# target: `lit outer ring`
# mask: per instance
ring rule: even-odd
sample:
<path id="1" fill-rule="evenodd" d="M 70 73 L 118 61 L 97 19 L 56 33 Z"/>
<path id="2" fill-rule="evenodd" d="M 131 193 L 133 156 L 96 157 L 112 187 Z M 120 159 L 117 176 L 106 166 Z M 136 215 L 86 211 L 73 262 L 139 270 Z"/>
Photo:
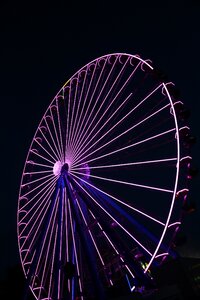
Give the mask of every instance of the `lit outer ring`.
<path id="1" fill-rule="evenodd" d="M 170 101 L 175 123 L 176 131 L 177 149 L 177 160 L 176 169 L 177 167 L 175 182 L 174 186 L 174 190 L 171 204 L 169 212 L 166 223 L 164 227 L 164 229 L 157 246 L 155 251 L 154 252 L 154 253 L 144 272 L 146 273 L 150 267 L 157 253 L 162 242 L 169 224 L 169 223 L 173 209 L 174 204 L 177 190 L 178 180 L 179 173 L 180 157 L 180 142 L 179 135 L 178 124 L 176 116 L 175 111 L 171 97 L 168 90 L 167 89 L 166 85 L 163 83 L 163 87 L 164 87 Z"/>

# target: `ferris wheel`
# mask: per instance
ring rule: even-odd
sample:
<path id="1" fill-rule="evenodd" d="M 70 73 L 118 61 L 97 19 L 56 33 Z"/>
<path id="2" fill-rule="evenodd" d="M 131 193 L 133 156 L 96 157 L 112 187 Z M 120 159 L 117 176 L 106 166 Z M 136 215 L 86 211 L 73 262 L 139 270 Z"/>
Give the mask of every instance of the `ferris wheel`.
<path id="1" fill-rule="evenodd" d="M 92 61 L 75 73 L 63 86 L 48 107 L 38 126 L 29 149 L 25 163 L 20 186 L 18 206 L 18 243 L 22 267 L 29 286 L 36 299 L 40 300 L 89 299 L 108 299 L 114 290 L 130 293 L 150 289 L 155 285 L 151 270 L 170 256 L 176 255 L 170 246 L 181 223 L 181 208 L 188 195 L 187 169 L 191 161 L 187 146 L 190 136 L 190 130 L 181 117 L 183 103 L 175 94 L 175 85 L 159 77 L 150 60 L 143 60 L 140 56 L 121 53 L 115 53 L 103 56 Z"/>

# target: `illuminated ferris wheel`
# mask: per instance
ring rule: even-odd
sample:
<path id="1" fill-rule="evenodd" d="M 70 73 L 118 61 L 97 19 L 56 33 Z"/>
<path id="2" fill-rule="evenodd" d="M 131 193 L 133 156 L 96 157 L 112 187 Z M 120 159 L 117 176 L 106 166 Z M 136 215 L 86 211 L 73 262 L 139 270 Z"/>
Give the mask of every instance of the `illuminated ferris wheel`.
<path id="1" fill-rule="evenodd" d="M 187 145 L 190 139 L 189 127 L 182 120 L 183 102 L 174 95 L 174 84 L 160 79 L 150 60 L 144 60 L 137 55 L 114 53 L 97 58 L 80 69 L 65 83 L 48 107 L 38 126 L 29 149 L 22 176 L 18 204 L 18 239 L 21 261 L 28 284 L 36 299 L 40 300 L 89 299 L 108 299 L 114 289 L 127 294 L 136 291 L 143 291 L 155 287 L 151 269 L 164 261 L 166 257 L 175 255 L 171 247 L 172 242 L 181 222 L 181 209 L 188 192 L 186 173 L 191 161 Z"/>

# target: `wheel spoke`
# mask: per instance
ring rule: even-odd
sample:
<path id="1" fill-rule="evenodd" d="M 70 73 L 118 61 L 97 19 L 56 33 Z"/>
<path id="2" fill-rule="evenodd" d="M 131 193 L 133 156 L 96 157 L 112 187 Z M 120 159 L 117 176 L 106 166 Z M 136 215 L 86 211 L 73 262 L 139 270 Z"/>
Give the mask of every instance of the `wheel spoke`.
<path id="1" fill-rule="evenodd" d="M 116 201 L 120 203 L 129 208 L 135 212 L 136 212 L 150 219 L 155 222 L 160 224 L 164 226 L 164 223 L 160 221 L 159 220 L 154 218 L 148 214 L 147 214 L 142 211 L 138 209 L 136 209 L 136 208 L 117 198 L 101 189 L 100 189 L 94 185 L 93 185 L 87 181 L 74 174 L 73 173 L 73 177 L 77 178 L 77 179 L 82 181 L 88 185 L 89 186 L 93 188 Z"/>
<path id="2" fill-rule="evenodd" d="M 72 112 L 70 120 L 69 134 L 68 138 L 68 142 L 69 146 L 71 146 L 71 142 L 72 136 L 71 138 L 73 128 L 74 126 L 74 112 L 76 103 L 77 91 L 78 85 L 77 81 L 78 83 L 78 78 L 75 78 L 76 81 L 75 94 L 74 98 L 72 99 L 70 95 L 71 102 L 73 99 Z M 70 90 L 71 92 L 71 89 Z"/>
<path id="3" fill-rule="evenodd" d="M 42 139 L 43 137 L 44 139 L 55 156 L 58 161 L 60 159 L 58 151 L 56 152 L 58 153 L 56 153 L 50 143 L 45 135 L 42 130 L 40 126 L 39 129 L 39 130 L 42 135 Z M 50 134 L 51 140 L 52 138 Z"/>
<path id="4" fill-rule="evenodd" d="M 151 252 L 135 238 L 124 226 L 123 228 L 123 225 L 119 222 L 108 212 L 104 209 L 102 205 L 98 203 L 94 197 L 92 197 L 92 195 L 80 185 L 76 179 L 73 180 L 76 182 L 76 183 L 80 188 L 82 190 L 92 199 L 95 204 L 101 208 L 103 212 L 111 218 L 123 231 L 137 243 L 135 244 L 138 244 L 143 250 L 151 256 L 152 256 Z"/>
<path id="5" fill-rule="evenodd" d="M 118 79 L 123 71 L 125 67 L 128 62 L 128 59 L 122 68 L 114 82 L 106 96 L 104 98 L 99 108 L 95 114 L 94 117 L 88 127 L 84 134 L 79 143 L 81 144 L 83 140 L 88 134 L 89 129 L 90 129 L 94 122 L 94 120 L 95 120 L 99 119 L 97 117 L 99 114 L 102 107 L 105 102 L 105 101 L 108 97 L 111 91 L 115 85 Z M 112 104 L 120 94 L 121 94 L 125 87 L 128 83 L 136 71 L 140 64 L 140 62 L 139 62 L 134 69 L 131 74 L 120 89 L 114 98 L 109 105 L 107 109 L 108 110 Z M 90 115 L 91 116 L 95 107 L 94 105 Z M 100 95 L 99 95 L 97 99 L 98 100 Z M 102 92 L 103 88 L 101 91 Z M 83 130 L 84 132 L 84 129 Z"/>
<path id="6" fill-rule="evenodd" d="M 50 231 L 50 235 L 53 233 L 51 233 L 55 228 L 56 224 L 56 220 L 55 216 L 57 212 L 58 206 L 58 195 L 56 196 L 56 200 L 55 202 L 52 210 L 50 214 L 51 214 L 51 216 L 50 220 L 51 220 L 48 225 L 46 231 L 42 240 L 42 244 L 39 255 L 37 261 L 36 267 L 35 270 L 36 275 L 38 270 L 39 271 L 40 266 L 40 262 L 42 261 L 44 255 L 45 257 L 46 253 L 44 250 L 46 243 L 48 244 L 49 242 L 47 238 L 47 237 Z M 44 254 L 45 252 L 45 256 Z"/>
<path id="7" fill-rule="evenodd" d="M 94 89 L 90 99 L 89 103 L 87 107 L 86 112 L 82 120 L 80 127 L 82 129 L 82 133 L 86 132 L 85 131 L 86 126 L 87 126 L 93 112 L 96 106 L 97 102 L 99 98 L 100 97 L 98 97 L 93 105 L 93 106 L 90 113 L 89 114 L 88 116 L 88 112 L 90 108 L 95 93 L 103 74 L 107 59 L 105 61 L 102 69 L 99 76 Z M 81 137 L 81 134 L 77 139 L 78 141 Z M 75 143 L 74 148 L 76 148 L 76 144 Z M 107 83 L 104 83 L 104 87 L 105 85 Z M 85 120 L 87 116 L 87 120 L 85 121 Z M 85 122 L 85 124 L 83 123 Z"/>
<path id="8" fill-rule="evenodd" d="M 59 153 L 60 153 L 61 160 L 63 160 L 63 151 L 61 147 L 61 141 L 59 139 L 59 130 L 60 130 L 59 125 L 57 129 L 56 127 L 52 111 L 53 106 L 51 107 L 50 108 L 50 112 L 52 120 L 52 122 L 56 138 L 56 143 L 59 149 Z M 55 106 L 57 114 L 57 119 L 58 117 L 58 109 L 56 104 Z"/>
<path id="9" fill-rule="evenodd" d="M 168 104 L 166 105 L 149 116 L 145 118 L 136 124 L 132 126 L 126 130 L 122 132 L 122 133 L 110 140 L 106 143 L 104 143 L 104 144 L 93 151 L 91 153 L 87 154 L 89 150 L 97 144 L 102 139 L 109 134 L 111 130 L 113 130 L 114 127 L 118 125 L 119 124 L 115 124 L 115 126 L 111 128 L 111 129 L 107 131 L 105 135 L 103 135 L 95 142 L 89 147 L 87 149 L 84 153 L 80 154 L 79 158 L 79 162 L 81 160 L 84 155 L 84 159 L 92 155 L 103 148 L 104 148 L 115 141 L 131 131 L 143 123 L 159 113 L 162 110 L 170 106 Z M 121 119 L 119 122 L 121 123 Z"/>
<path id="10" fill-rule="evenodd" d="M 106 239 L 107 241 L 110 245 L 114 251 L 120 258 L 120 259 L 124 264 L 124 261 L 122 257 L 116 248 L 116 247 L 111 240 L 108 235 L 103 229 L 101 225 L 95 216 L 90 209 L 89 211 L 96 222 L 97 225 L 100 229 L 102 233 Z M 132 277 L 135 278 L 135 277 L 128 266 L 125 264 L 126 269 L 127 269 Z"/>
<path id="11" fill-rule="evenodd" d="M 77 251 L 76 241 L 75 240 L 74 229 L 72 217 L 71 207 L 69 199 L 68 199 L 67 203 L 68 201 L 69 216 L 71 228 L 72 238 L 73 242 L 73 246 L 75 257 L 77 273 L 78 277 L 78 281 L 80 292 L 81 294 L 82 292 L 82 283 L 80 277 L 80 270 L 78 258 Z"/>
<path id="12" fill-rule="evenodd" d="M 135 162 L 125 163 L 116 164 L 106 165 L 94 166 L 90 166 L 90 170 L 94 169 L 98 169 L 115 168 L 131 166 L 139 165 L 152 164 L 164 163 L 173 161 L 177 161 L 177 158 L 167 158 L 165 159 L 161 159 L 151 160 Z M 71 170 L 73 171 L 82 170 L 87 170 L 87 167 L 74 167 L 72 166 Z"/>
<path id="13" fill-rule="evenodd" d="M 162 136 L 175 131 L 175 128 L 173 128 L 168 130 L 152 136 L 150 137 L 135 143 L 129 145 L 116 150 L 111 152 L 109 152 L 105 154 L 98 157 L 96 157 L 92 159 L 88 160 L 84 160 L 84 163 L 87 163 L 98 160 L 105 157 L 118 153 L 130 148 L 134 147 L 143 143 L 145 143 L 154 139 L 156 139 Z M 80 161 L 83 159 L 81 159 L 78 164 L 75 164 L 76 168 L 78 166 L 82 166 L 81 165 Z M 88 157 L 90 155 L 89 153 Z"/>
<path id="14" fill-rule="evenodd" d="M 49 242 L 47 248 L 47 250 L 45 254 L 45 259 L 44 266 L 42 271 L 41 282 L 41 287 L 43 287 L 45 278 L 45 276 L 47 276 L 46 272 L 47 272 L 48 265 L 48 261 L 51 260 L 51 253 L 50 251 L 51 241 L 55 240 L 54 239 L 53 232 L 53 227 L 55 226 L 56 222 L 56 214 L 54 214 L 54 218 L 52 222 L 52 225 L 53 223 L 52 229 L 50 233 Z M 41 294 L 41 288 L 40 291 L 39 298 L 40 300 Z M 49 273 L 48 271 L 48 275 L 50 275 Z"/>
<path id="15" fill-rule="evenodd" d="M 55 142 L 55 140 L 52 132 L 47 121 L 47 118 L 50 118 L 52 121 L 52 116 L 48 116 L 48 115 L 44 117 L 44 119 L 46 126 L 48 130 L 48 132 L 55 148 L 57 153 L 58 153 L 58 157 L 61 158 L 58 160 L 61 160 L 62 156 L 62 154 L 59 147 L 58 146 L 58 142 Z M 55 133 L 55 129 L 54 127 L 54 131 Z M 55 126 L 55 125 L 53 122 L 54 126 Z"/>
<path id="16" fill-rule="evenodd" d="M 76 157 L 78 157 L 87 146 L 101 131 L 106 125 L 114 116 L 121 108 L 127 101 L 128 100 L 129 100 L 132 95 L 132 92 L 119 106 L 114 112 L 106 121 L 102 126 L 92 137 L 87 144 L 86 142 L 91 135 L 94 130 L 103 117 L 104 117 L 105 113 L 103 113 L 95 125 L 92 129 L 88 134 L 85 139 L 83 143 L 76 146 L 79 146 L 77 152 L 76 150 L 74 159 L 75 161 Z"/>
<path id="17" fill-rule="evenodd" d="M 97 139 L 98 140 L 89 147 L 86 146 L 90 145 L 89 144 L 105 126 L 116 113 L 117 111 L 116 109 L 109 119 L 107 119 L 105 123 L 100 128 L 93 136 L 89 141 L 87 144 L 86 142 L 91 135 L 94 130 L 104 115 L 104 113 L 97 122 L 96 124 L 87 136 L 83 144 L 84 147 L 80 147 L 82 148 L 80 149 L 77 156 L 79 157 L 83 150 L 87 147 L 87 151 L 88 152 L 91 148 L 92 147 L 102 139 L 104 138 L 104 135 Z M 127 119 L 129 115 L 133 112 L 139 107 L 162 86 L 162 84 L 160 84 L 151 92 L 135 106 L 124 116 L 115 124 L 106 132 L 106 136 L 107 135 L 120 124 L 125 120 Z M 145 119 L 135 125 L 128 130 L 123 133 L 122 134 L 122 135 L 128 132 L 145 121 L 149 118 L 161 111 L 159 111 L 157 112 Z M 125 100 L 122 104 L 131 96 L 132 96 L 132 92 Z M 115 99 L 114 97 L 114 99 L 109 106 L 112 104 Z M 121 136 L 120 134 L 119 138 Z M 85 156 L 85 151 L 84 154 Z"/>
<path id="18" fill-rule="evenodd" d="M 32 153 L 41 158 L 44 160 L 48 161 L 49 162 L 53 165 L 54 163 L 54 161 L 52 161 L 43 156 L 38 153 L 33 149 L 32 151 L 31 149 L 31 153 Z"/>
<path id="19" fill-rule="evenodd" d="M 30 198 L 28 202 L 21 207 L 21 209 L 27 208 L 25 207 L 29 205 L 30 205 L 31 202 L 33 202 L 33 200 L 39 196 L 43 191 L 44 193 L 44 194 L 41 195 L 44 195 L 46 193 L 45 192 L 47 189 L 48 188 L 49 188 L 53 183 L 55 187 L 55 183 L 57 179 L 57 177 L 53 178 L 52 177 L 50 182 L 49 180 L 45 182 L 47 184 L 44 187 L 40 189 L 38 193 L 36 194 L 31 198 Z M 22 196 L 20 197 L 22 198 L 26 196 L 28 195 L 26 194 Z M 41 187 L 41 185 L 39 186 Z M 36 190 L 35 188 L 34 190 Z"/>
<path id="20" fill-rule="evenodd" d="M 47 204 L 54 190 L 54 181 L 51 185 L 51 188 L 48 190 L 46 190 L 46 196 L 45 193 L 40 196 L 40 197 L 30 209 L 31 210 L 28 210 L 25 216 L 21 218 L 20 222 L 22 222 L 28 217 L 31 212 L 33 212 L 32 217 L 29 217 L 27 222 L 26 225 L 21 232 L 20 236 L 21 236 L 26 228 L 29 224 L 34 218 L 36 214 L 37 216 L 35 222 L 33 225 L 34 228 L 34 225 L 39 219 L 42 214 L 43 207 L 44 209 Z M 39 212 L 38 216 L 37 214 L 39 210 Z"/>
<path id="21" fill-rule="evenodd" d="M 100 253 L 100 251 L 96 243 L 93 235 L 90 229 L 89 228 L 88 224 L 81 208 L 79 202 L 77 198 L 76 197 L 76 202 L 80 212 L 83 220 L 86 226 L 87 229 L 88 227 L 88 232 L 90 236 L 92 241 L 97 253 L 102 264 L 103 267 L 105 264 L 103 259 Z"/>
<path id="22" fill-rule="evenodd" d="M 61 120 L 58 106 L 58 102 L 60 98 L 56 98 L 56 103 L 57 103 L 56 107 L 57 111 L 58 125 L 59 132 L 60 142 L 61 151 L 63 159 L 64 161 L 64 151 L 63 140 L 61 126 Z M 62 101 L 64 100 L 62 96 Z"/>
<path id="23" fill-rule="evenodd" d="M 36 137 L 34 140 L 39 146 L 41 148 L 45 151 L 48 155 L 49 156 L 54 160 L 56 160 L 56 157 L 52 156 L 50 152 L 44 147 L 42 145 L 38 140 Z"/>
<path id="24" fill-rule="evenodd" d="M 51 168 L 52 170 L 52 165 L 48 165 L 37 163 L 33 161 L 27 161 L 27 164 L 29 164 L 29 163 L 35 166 L 40 166 L 48 168 Z"/>
<path id="25" fill-rule="evenodd" d="M 52 289 L 53 277 L 52 279 L 53 275 L 54 263 L 55 259 L 56 245 L 57 238 L 58 232 L 58 225 L 56 224 L 55 236 L 54 241 L 53 249 L 52 254 L 51 266 L 50 279 L 48 289 L 48 299 L 52 299 L 51 295 Z"/>
<path id="26" fill-rule="evenodd" d="M 147 189 L 158 191 L 166 192 L 169 193 L 173 193 L 173 190 L 166 189 L 152 186 L 138 184 L 136 183 L 129 182 L 118 180 L 117 180 L 110 178 L 103 177 L 92 175 L 90 173 L 90 177 L 98 179 L 105 181 L 114 182 L 114 183 L 118 183 L 131 186 Z M 77 174 L 82 175 L 84 176 L 85 174 L 80 172 L 74 171 L 73 170 L 72 174 Z"/>
<path id="27" fill-rule="evenodd" d="M 32 181 L 30 181 L 26 183 L 22 184 L 22 187 L 24 187 L 28 185 L 30 185 L 37 182 L 45 179 L 51 177 L 52 178 L 55 176 L 53 174 L 49 174 L 49 175 L 44 176 Z"/>
<path id="28" fill-rule="evenodd" d="M 38 185 L 34 188 L 21 196 L 21 197 L 25 197 L 31 193 L 32 193 L 37 190 L 39 189 L 39 190 L 38 194 L 35 195 L 34 197 L 35 197 L 40 193 L 44 190 L 42 189 L 42 190 L 40 189 L 43 185 L 45 187 L 43 187 L 45 190 L 46 186 L 46 184 L 49 183 L 50 180 L 54 180 L 54 176 L 53 178 L 52 176 L 46 180 Z"/>

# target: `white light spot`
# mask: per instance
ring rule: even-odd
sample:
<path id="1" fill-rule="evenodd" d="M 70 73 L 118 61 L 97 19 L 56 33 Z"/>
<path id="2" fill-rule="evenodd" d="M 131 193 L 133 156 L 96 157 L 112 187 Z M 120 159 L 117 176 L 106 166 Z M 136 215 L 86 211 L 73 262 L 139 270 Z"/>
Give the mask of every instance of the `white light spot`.
<path id="1" fill-rule="evenodd" d="M 53 171 L 54 175 L 56 176 L 60 174 L 62 166 L 62 163 L 59 161 L 58 161 L 54 164 Z"/>

